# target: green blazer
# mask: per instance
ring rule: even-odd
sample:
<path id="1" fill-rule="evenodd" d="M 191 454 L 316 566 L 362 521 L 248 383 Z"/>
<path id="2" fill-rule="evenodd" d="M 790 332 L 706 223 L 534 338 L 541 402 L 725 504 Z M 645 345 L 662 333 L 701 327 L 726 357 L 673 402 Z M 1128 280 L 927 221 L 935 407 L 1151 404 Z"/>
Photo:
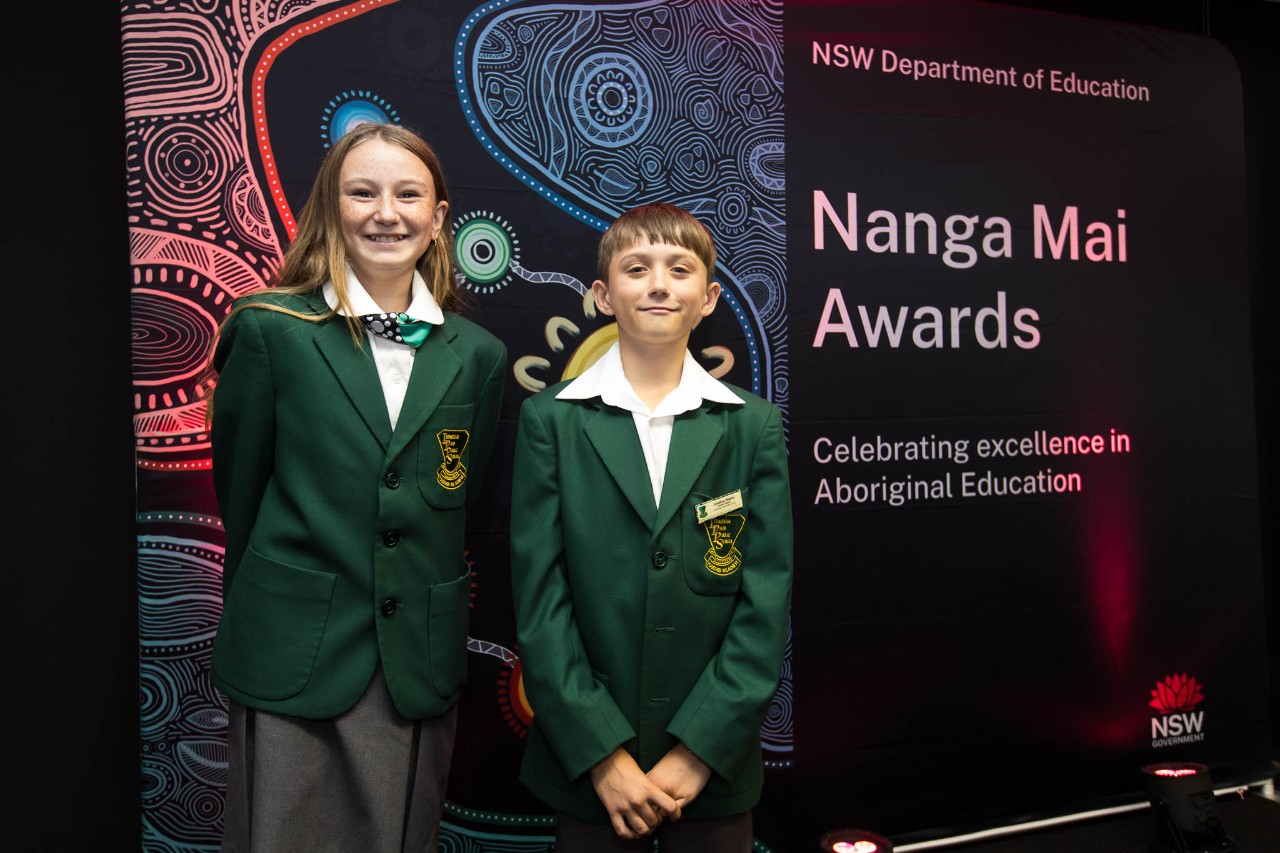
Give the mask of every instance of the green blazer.
<path id="1" fill-rule="evenodd" d="M 463 552 L 467 504 L 474 502 L 494 440 L 506 369 L 506 346 L 478 325 L 449 312 L 419 348 L 396 429 L 392 428 L 369 344 L 357 348 L 341 316 L 317 324 L 266 309 L 251 308 L 235 314 L 217 346 L 213 363 L 218 371 L 211 436 L 214 487 L 226 534 L 222 612 L 212 652 L 212 683 L 230 698 L 248 706 L 311 719 L 333 718 L 353 706 L 381 663 L 397 711 L 407 719 L 431 718 L 446 711 L 458 700 L 465 679 L 470 571 Z M 243 298 L 274 301 L 309 314 L 327 310 L 320 294 L 303 297 L 267 293 Z"/>
<path id="2" fill-rule="evenodd" d="M 564 381 L 527 398 L 521 406 L 514 463 L 511 528 L 513 588 L 523 682 L 534 715 L 520 771 L 521 781 L 546 804 L 587 822 L 608 820 L 590 782 L 589 768 L 623 744 L 646 772 L 680 740 L 714 771 L 703 793 L 684 811 L 684 820 L 706 820 L 742 812 L 757 803 L 764 779 L 759 731 L 781 676 L 788 630 L 793 560 L 793 539 L 787 456 L 780 412 L 775 405 L 735 387 L 745 406 L 713 403 L 675 418 L 661 504 L 656 505 L 632 415 L 598 400 L 556 400 Z M 743 505 L 703 524 L 697 518 L 698 504 L 736 492 Z"/>

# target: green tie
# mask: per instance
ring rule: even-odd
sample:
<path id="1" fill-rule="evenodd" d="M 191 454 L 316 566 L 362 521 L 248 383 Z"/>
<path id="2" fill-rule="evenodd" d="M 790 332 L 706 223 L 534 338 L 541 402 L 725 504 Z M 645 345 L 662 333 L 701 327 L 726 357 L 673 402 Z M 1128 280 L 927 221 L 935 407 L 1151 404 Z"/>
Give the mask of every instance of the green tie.
<path id="1" fill-rule="evenodd" d="M 367 329 L 374 334 L 385 339 L 415 347 L 420 346 L 426 339 L 431 329 L 430 323 L 413 319 L 406 314 L 394 312 L 362 315 L 361 319 Z"/>

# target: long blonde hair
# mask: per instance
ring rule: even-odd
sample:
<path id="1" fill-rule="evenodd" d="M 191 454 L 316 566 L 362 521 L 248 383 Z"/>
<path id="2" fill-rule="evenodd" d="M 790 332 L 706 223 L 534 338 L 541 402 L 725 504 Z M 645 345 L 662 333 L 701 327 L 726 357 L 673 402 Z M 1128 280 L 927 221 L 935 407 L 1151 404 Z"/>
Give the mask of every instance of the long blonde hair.
<path id="1" fill-rule="evenodd" d="M 364 122 L 344 134 L 325 156 L 316 173 L 310 193 L 297 218 L 297 229 L 283 256 L 281 266 L 258 292 L 304 295 L 319 291 L 325 283 L 332 280 L 338 305 L 322 313 L 304 313 L 269 300 L 240 301 L 222 321 L 209 351 L 209 364 L 205 373 L 210 379 L 217 374 L 211 362 L 220 335 L 235 314 L 249 308 L 271 310 L 311 322 L 325 322 L 341 310 L 355 345 L 363 346 L 364 330 L 349 301 L 347 276 L 348 258 L 343 234 L 340 207 L 340 171 L 347 156 L 354 148 L 375 139 L 399 146 L 419 158 L 431 175 L 438 200 L 448 203 L 449 195 L 440 162 L 430 143 L 414 131 L 397 124 Z M 440 231 L 415 264 L 441 309 L 460 312 L 465 306 L 454 261 L 454 247 L 450 213 L 447 209 Z M 214 383 L 208 383 L 206 423 L 212 422 Z"/>

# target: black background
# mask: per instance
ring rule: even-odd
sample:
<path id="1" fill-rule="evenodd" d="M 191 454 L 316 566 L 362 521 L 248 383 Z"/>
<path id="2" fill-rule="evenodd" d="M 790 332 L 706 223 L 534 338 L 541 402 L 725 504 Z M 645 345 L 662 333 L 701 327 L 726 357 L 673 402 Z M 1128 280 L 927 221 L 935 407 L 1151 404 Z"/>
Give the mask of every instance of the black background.
<path id="1" fill-rule="evenodd" d="M 1201 37 L 985 5 L 894 1 L 840 5 L 791 3 L 786 10 L 788 253 L 791 389 L 791 474 L 796 507 L 796 581 L 792 607 L 797 768 L 759 806 L 785 815 L 793 850 L 835 825 L 872 826 L 900 843 L 948 835 L 1018 815 L 1076 813 L 1142 798 L 1141 764 L 1193 757 L 1212 764 L 1217 782 L 1252 782 L 1270 772 L 1264 667 L 1257 526 L 1244 484 L 1255 472 L 1252 426 L 1239 413 L 1252 397 L 1244 240 L 1244 186 L 1237 72 L 1229 53 Z M 846 192 L 857 192 L 860 229 L 875 209 L 1008 218 L 1013 254 L 954 270 L 928 251 L 851 252 L 829 225 L 823 250 L 815 247 L 811 196 L 817 189 L 843 214 Z M 813 40 L 871 46 L 924 58 L 960 56 L 992 68 L 1057 68 L 1099 78 L 1122 76 L 1151 86 L 1150 103 L 1104 102 L 1018 88 L 955 85 L 811 62 Z M 1124 455 L 821 464 L 811 451 L 816 437 L 903 440 L 1048 434 L 1106 434 L 1112 426 L 1132 439 Z M 901 347 L 862 333 L 859 312 L 990 307 L 1005 293 L 1008 316 L 1024 305 L 1039 312 L 1037 348 L 983 349 L 966 321 L 941 349 L 914 347 L 908 318 Z M 1196 671 L 1222 701 L 1206 703 L 1213 728 L 1204 744 L 1152 751 L 1145 701 L 1149 687 L 1174 665 Z M 1032 203 L 1110 222 L 1126 208 L 1127 262 L 1033 258 Z M 894 482 L 905 475 L 952 479 L 953 495 L 891 508 L 884 501 L 815 503 L 816 484 Z M 964 471 L 1079 473 L 1082 493 L 963 498 L 958 480 Z M 840 333 L 811 346 L 830 287 L 842 291 L 860 346 L 852 350 Z M 966 784 L 922 770 L 957 767 Z M 898 784 L 916 778 L 908 797 Z"/>
<path id="2" fill-rule="evenodd" d="M 51 7 L 21 7 L 5 26 L 4 61 L 11 106 L 3 243 L 9 302 L 21 314 L 8 321 L 4 341 L 3 419 L 5 571 L 8 577 L 5 617 L 8 805 L 5 838 L 14 849 L 59 851 L 140 848 L 139 704 L 129 317 L 130 272 L 128 251 L 119 9 L 94 2 L 60 15 Z M 1225 44 L 1239 64 L 1243 84 L 1250 289 L 1271 693 L 1280 685 L 1280 567 L 1276 539 L 1277 345 L 1270 323 L 1278 307 L 1280 184 L 1275 158 L 1280 150 L 1280 83 L 1275 48 L 1280 32 L 1280 3 L 1263 0 L 1168 3 L 1028 2 L 1007 4 L 1209 35 Z M 55 315 L 70 339 L 49 337 Z M 1272 731 L 1280 733 L 1280 712 L 1272 701 Z"/>

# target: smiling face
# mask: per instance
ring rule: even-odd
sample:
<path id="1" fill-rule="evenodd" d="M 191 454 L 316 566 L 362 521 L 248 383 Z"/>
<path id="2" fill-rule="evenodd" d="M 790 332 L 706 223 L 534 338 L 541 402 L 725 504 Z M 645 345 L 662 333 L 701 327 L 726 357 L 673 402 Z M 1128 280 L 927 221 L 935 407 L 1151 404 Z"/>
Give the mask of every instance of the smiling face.
<path id="1" fill-rule="evenodd" d="M 709 280 L 709 272 L 694 251 L 681 246 L 642 238 L 614 255 L 609 265 L 607 281 L 596 280 L 591 287 L 599 312 L 616 318 L 620 340 L 640 345 L 659 347 L 686 347 L 691 331 L 714 310 L 720 291 L 720 284 Z"/>
<path id="2" fill-rule="evenodd" d="M 407 149 L 372 137 L 352 149 L 342 164 L 339 179 L 339 207 L 343 237 L 350 264 L 367 289 L 408 288 L 414 267 L 441 230 L 448 204 L 438 198 L 434 181 L 426 165 Z"/>

